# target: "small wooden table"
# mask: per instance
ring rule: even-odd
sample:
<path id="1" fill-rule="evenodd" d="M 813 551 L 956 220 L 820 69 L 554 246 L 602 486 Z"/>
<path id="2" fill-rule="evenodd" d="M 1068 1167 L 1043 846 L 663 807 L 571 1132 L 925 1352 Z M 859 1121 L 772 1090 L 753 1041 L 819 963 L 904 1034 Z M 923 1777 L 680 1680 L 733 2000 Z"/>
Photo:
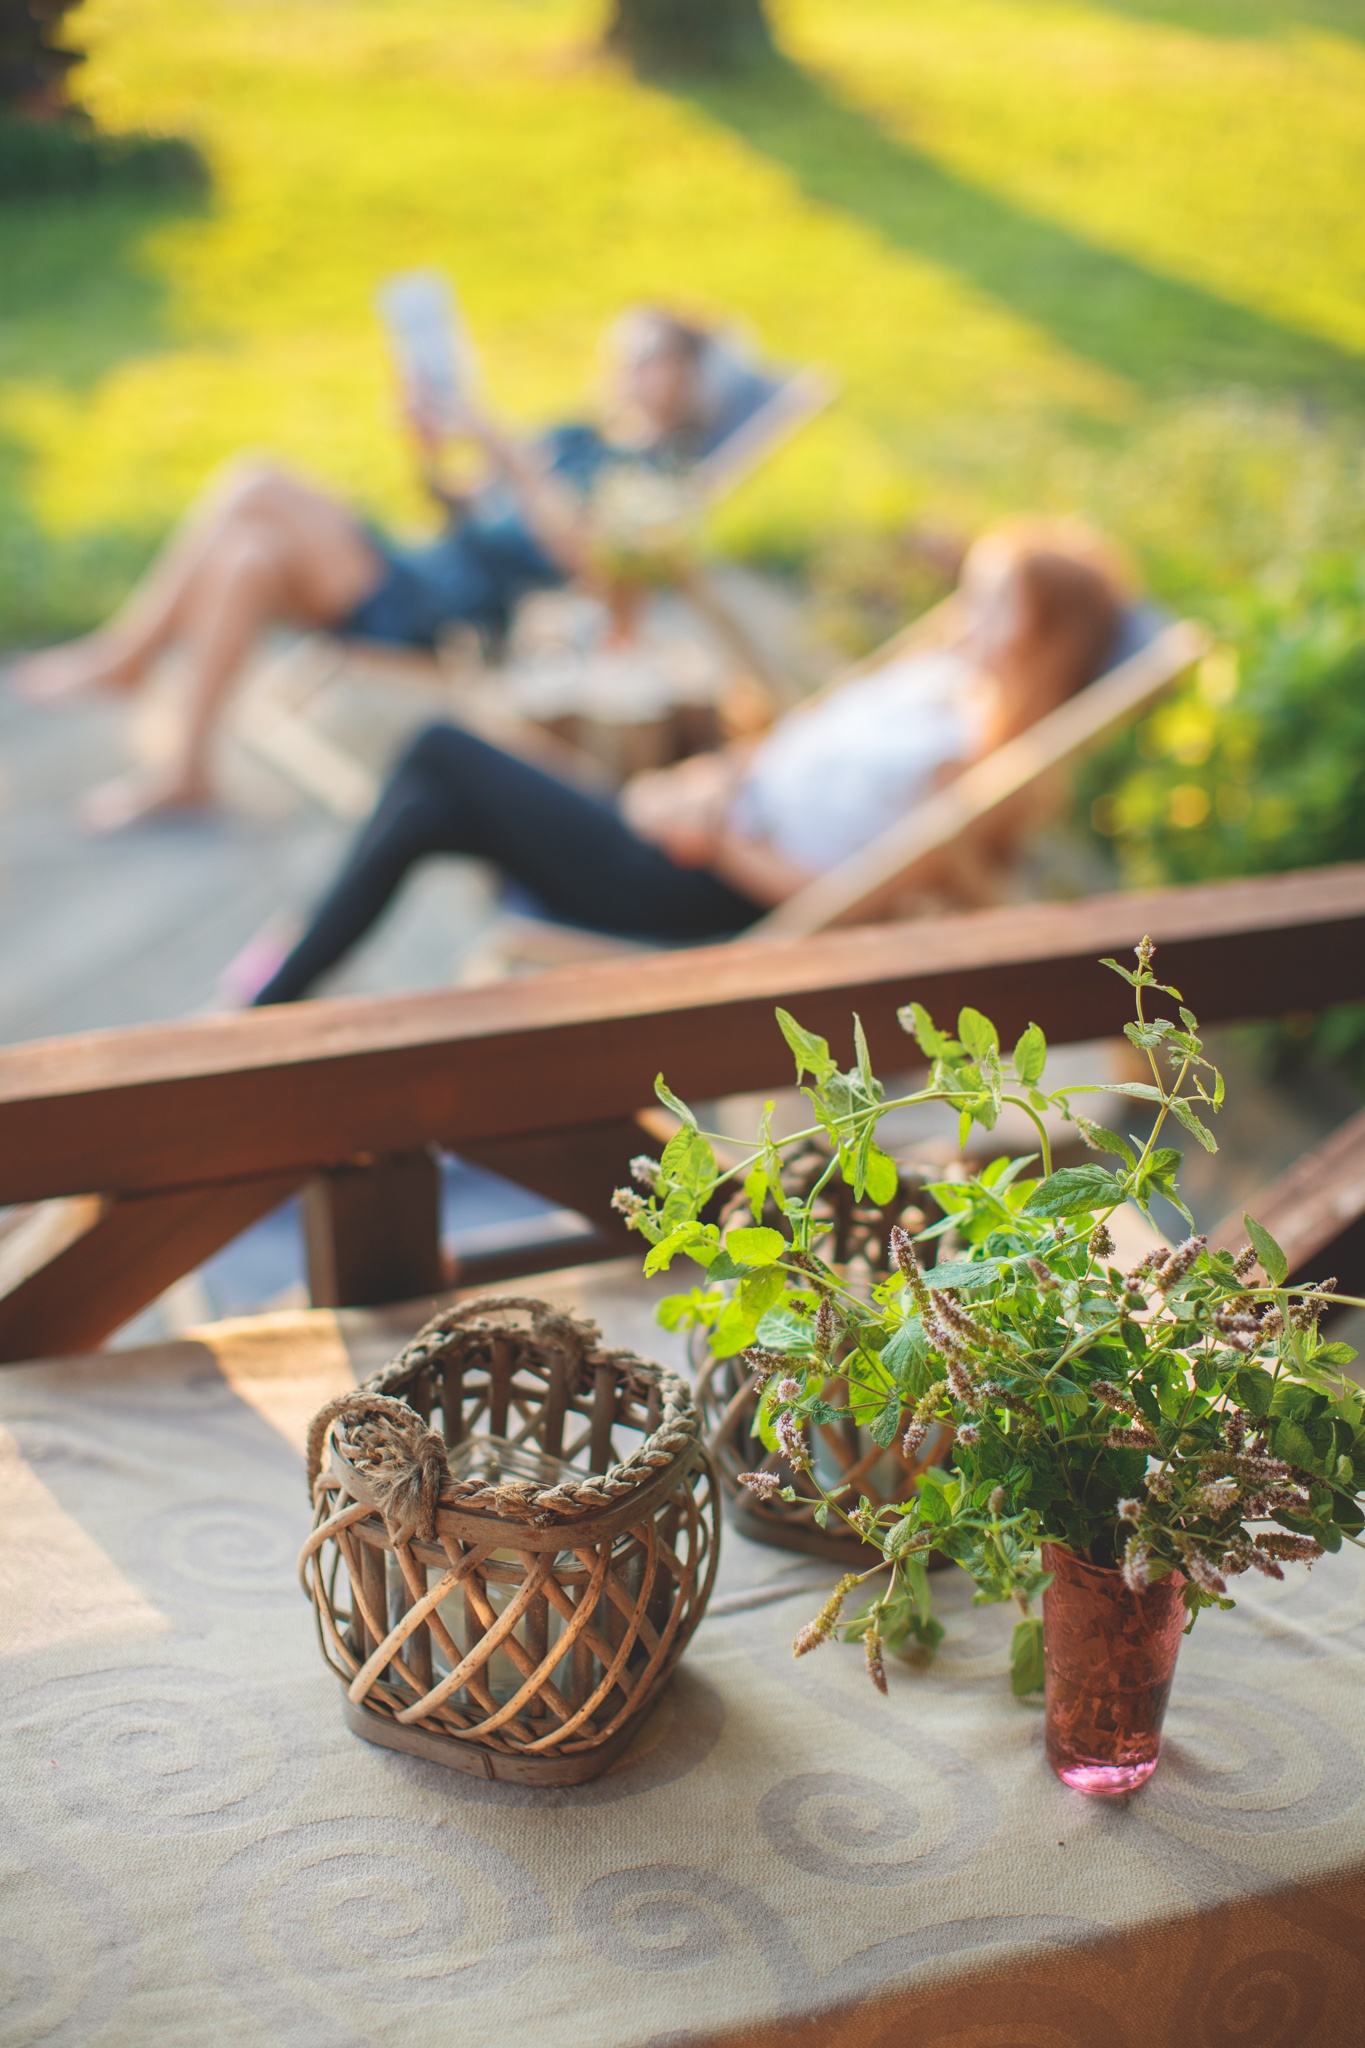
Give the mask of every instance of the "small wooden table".
<path id="1" fill-rule="evenodd" d="M 1087 1802 L 1063 1790 L 1043 1765 L 1040 1707 L 1011 1700 L 1006 1678 L 1007 1613 L 971 1607 L 965 1580 L 939 1579 L 949 1638 L 928 1672 L 893 1665 L 888 1701 L 871 1691 L 856 1647 L 828 1646 L 797 1664 L 788 1647 L 833 1569 L 726 1536 L 718 1594 L 671 1690 L 634 1748 L 597 1784 L 551 1791 L 494 1783 L 365 1746 L 348 1733 L 293 1568 L 308 1519 L 298 1445 L 314 1407 L 386 1358 L 412 1325 L 403 1315 L 313 1312 L 218 1324 L 173 1345 L 15 1367 L 0 1377 L 0 1685 L 5 1703 L 0 1862 L 10 1993 L 8 2042 L 98 2043 L 100 2048 L 430 2048 L 487 2037 L 503 2048 L 778 2048 L 1280 2048 L 1339 2048 L 1365 2039 L 1365 1564 L 1352 1550 L 1305 1577 L 1247 1588 L 1234 1615 L 1205 1617 L 1182 1652 L 1160 1773 L 1130 1805 Z M 638 1288 L 604 1267 L 533 1282 L 534 1290 L 598 1315 L 612 1340 L 667 1352 Z"/>

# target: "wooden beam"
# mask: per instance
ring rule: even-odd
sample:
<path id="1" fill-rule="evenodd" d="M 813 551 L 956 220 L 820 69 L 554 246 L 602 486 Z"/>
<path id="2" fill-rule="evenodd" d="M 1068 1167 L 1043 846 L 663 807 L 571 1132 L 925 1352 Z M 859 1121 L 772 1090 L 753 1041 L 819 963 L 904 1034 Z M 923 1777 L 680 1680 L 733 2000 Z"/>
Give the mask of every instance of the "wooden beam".
<path id="1" fill-rule="evenodd" d="M 305 1190 L 303 1213 L 310 1299 L 315 1307 L 376 1307 L 438 1293 L 450 1283 L 441 1250 L 441 1181 L 439 1164 L 430 1149 L 419 1150 L 333 1170 L 311 1182 Z"/>
<path id="2" fill-rule="evenodd" d="M 92 1349 L 170 1285 L 294 1193 L 301 1177 L 292 1173 L 128 1198 L 108 1197 L 90 1206 L 87 1227 L 46 1260 L 23 1274 L 0 1300 L 0 1363 Z"/>
<path id="3" fill-rule="evenodd" d="M 1246 1210 L 1271 1233 L 1287 1255 L 1291 1280 L 1300 1281 L 1335 1276 L 1343 1293 L 1365 1295 L 1365 1114 L 1363 1110 L 1309 1151 L 1245 1205 Z M 1220 1223 L 1210 1242 L 1237 1252 L 1248 1242 L 1240 1209 Z"/>
<path id="4" fill-rule="evenodd" d="M 621 1118 L 603 1124 L 545 1134 L 478 1141 L 461 1147 L 461 1156 L 584 1216 L 595 1228 L 603 1244 L 598 1256 L 611 1257 L 638 1250 L 641 1239 L 628 1231 L 610 1203 L 614 1190 L 629 1181 L 629 1160 L 650 1148 L 652 1142 L 634 1118 Z"/>
<path id="5" fill-rule="evenodd" d="M 1129 991 L 1096 957 L 1125 954 L 1148 931 L 1160 946 L 1158 965 L 1206 1022 L 1273 1015 L 1365 997 L 1365 865 L 1154 892 L 1021 906 L 789 940 L 756 940 L 589 965 L 480 989 L 324 1002 L 67 1038 L 0 1050 L 0 1204 L 98 1189 L 126 1193 L 274 1172 L 307 1175 L 363 1155 L 410 1151 L 435 1141 L 462 1152 L 481 1141 L 578 1128 L 628 1116 L 649 1100 L 660 1069 L 680 1093 L 701 1098 L 782 1084 L 791 1068 L 772 1016 L 781 1002 L 850 1057 L 850 1011 L 862 1013 L 875 1060 L 888 1072 L 907 1064 L 894 1010 L 913 995 L 944 1019 L 968 1002 L 995 1018 L 1007 1041 L 1033 1019 L 1058 1043 L 1116 1033 L 1129 1016 Z"/>

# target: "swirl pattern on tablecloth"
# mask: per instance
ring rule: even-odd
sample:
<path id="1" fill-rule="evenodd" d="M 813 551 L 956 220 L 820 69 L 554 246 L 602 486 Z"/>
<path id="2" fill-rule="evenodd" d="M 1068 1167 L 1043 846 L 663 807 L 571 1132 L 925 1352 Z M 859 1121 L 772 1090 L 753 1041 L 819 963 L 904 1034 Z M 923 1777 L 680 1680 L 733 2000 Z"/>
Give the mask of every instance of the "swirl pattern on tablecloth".
<path id="1" fill-rule="evenodd" d="M 534 1786 L 481 1778 L 380 1747 L 375 1754 L 398 1775 L 425 1791 L 466 1803 L 545 1810 L 614 1804 L 672 1784 L 696 1770 L 712 1752 L 724 1725 L 725 1707 L 720 1691 L 697 1669 L 684 1664 L 676 1673 L 636 1739 L 621 1758 L 600 1778 L 577 1786 Z"/>
<path id="2" fill-rule="evenodd" d="M 1147 2014 L 1134 2010 L 1123 1981 L 1115 1977 L 1112 1998 L 1104 2002 L 1061 1984 L 1011 1979 L 1006 1989 L 998 1975 L 985 1982 L 966 1980 L 928 2000 L 913 1999 L 910 2022 L 904 1993 L 890 2008 L 880 1999 L 872 2012 L 858 2017 L 856 2036 L 850 2028 L 845 2036 L 862 2048 L 922 2048 L 962 2048 L 962 2044 L 981 2040 L 1009 2048 L 1153 2048 Z M 1263 2048 L 1258 2038 L 1247 2038 L 1238 2048 Z M 1192 2048 L 1190 2041 L 1182 2039 L 1177 2048 Z"/>
<path id="3" fill-rule="evenodd" d="M 918 1806 L 891 1787 L 874 1779 L 840 1771 L 798 1773 L 766 1791 L 757 1808 L 758 1825 L 770 1847 L 783 1861 L 823 1879 L 835 1879 L 861 1887 L 902 1886 L 940 1877 L 975 1853 L 975 1845 L 964 1842 L 955 1827 L 951 1803 L 946 1825 L 934 1830 L 925 1824 Z"/>
<path id="4" fill-rule="evenodd" d="M 138 1974 L 137 1937 L 127 1914 L 90 1869 L 74 1862 L 7 1809 L 0 1809 L 0 1883 L 6 1899 L 6 1933 L 0 1945 L 0 2044 L 14 2048 L 76 2048 L 104 2030 L 124 2005 Z"/>
<path id="5" fill-rule="evenodd" d="M 468 2005 L 505 1989 L 536 1964 L 552 1928 L 543 1892 L 520 1862 L 451 1826 L 403 1817 L 333 1819 L 279 1831 L 244 1848 L 222 1865 L 205 1888 L 195 1913 L 198 1939 L 214 1975 L 241 2004 L 296 2048 L 355 2048 L 391 2034 L 395 2014 L 445 2004 L 464 2018 Z"/>
<path id="6" fill-rule="evenodd" d="M 803 1772 L 768 1789 L 757 1805 L 757 1822 L 770 1849 L 786 1863 L 820 1878 L 836 1878 L 847 1885 L 922 1884 L 970 1862 L 980 1846 L 980 1831 L 958 1797 L 964 1781 L 970 1799 L 970 1779 L 942 1774 L 931 1743 L 922 1746 L 925 1792 L 942 1810 L 934 1826 L 917 1805 L 890 1786 L 847 1772 Z"/>
<path id="7" fill-rule="evenodd" d="M 1278 1693 L 1245 1686 L 1227 1679 L 1177 1673 L 1159 1770 L 1142 1796 L 1144 1819 L 1189 1821 L 1230 1834 L 1259 1835 L 1336 1825 L 1365 1795 L 1365 1760 L 1338 1730 L 1311 1709 Z"/>
<path id="8" fill-rule="evenodd" d="M 1320 1960 L 1308 1951 L 1281 1949 L 1260 1951 L 1224 1968 L 1210 1980 L 1207 1969 L 1192 1969 L 1188 1982 L 1189 2004 L 1181 2021 L 1182 2039 L 1171 2041 L 1170 2048 L 1247 2048 L 1294 2048 L 1294 2044 L 1313 2038 L 1325 2004 L 1326 1980 Z"/>
<path id="9" fill-rule="evenodd" d="M 769 1677 L 877 1744 L 887 1743 L 912 1757 L 921 1800 L 931 1817 L 927 1820 L 905 1800 L 898 1803 L 890 1825 L 905 1825 L 922 1844 L 914 1856 L 900 1860 L 895 1877 L 866 1876 L 866 1862 L 841 1853 L 858 1838 L 859 1826 L 855 1815 L 836 1823 L 834 1833 L 821 1845 L 797 1819 L 807 1798 L 848 1799 L 855 1783 L 862 1798 L 871 1779 L 856 1780 L 843 1773 L 805 1773 L 771 1789 L 760 1804 L 759 1820 L 775 1852 L 798 1867 L 864 1884 L 911 1883 L 941 1876 L 972 1861 L 995 1836 L 999 1823 L 998 1799 L 991 1778 L 969 1754 L 930 1735 L 922 1721 L 906 1715 L 874 1691 L 861 1674 L 810 1658 L 795 1661 L 785 1640 L 742 1643 L 749 1661 Z M 886 1804 L 878 1781 L 876 1805 Z M 895 1868 L 885 1859 L 879 1868 Z"/>
<path id="10" fill-rule="evenodd" d="M 5 1704 L 7 1728 L 46 1760 L 41 1785 L 73 1818 L 119 1833 L 155 1836 L 205 1833 L 260 1822 L 279 1812 L 305 1787 L 315 1767 L 314 1743 L 307 1725 L 280 1695 L 213 1673 L 167 1665 L 114 1667 L 48 1681 L 10 1697 Z"/>
<path id="11" fill-rule="evenodd" d="M 275 1505 L 239 1498 L 190 1501 L 158 1510 L 140 1524 L 133 1538 L 133 1558 L 140 1577 L 157 1597 L 195 1606 L 259 1609 L 262 1605 L 279 1606 L 297 1601 L 296 1560 L 307 1530 L 307 1516 Z"/>
<path id="12" fill-rule="evenodd" d="M 611 1871 L 588 1886 L 575 1901 L 574 1918 L 580 1933 L 601 1958 L 626 1970 L 644 1974 L 691 1971 L 726 1960 L 720 1967 L 733 1970 L 739 1962 L 733 1939 L 738 1930 L 761 1956 L 769 1972 L 778 2013 L 802 2011 L 808 2002 L 812 1979 L 808 1962 L 784 1918 L 759 1893 L 689 1865 L 656 1864 Z"/>

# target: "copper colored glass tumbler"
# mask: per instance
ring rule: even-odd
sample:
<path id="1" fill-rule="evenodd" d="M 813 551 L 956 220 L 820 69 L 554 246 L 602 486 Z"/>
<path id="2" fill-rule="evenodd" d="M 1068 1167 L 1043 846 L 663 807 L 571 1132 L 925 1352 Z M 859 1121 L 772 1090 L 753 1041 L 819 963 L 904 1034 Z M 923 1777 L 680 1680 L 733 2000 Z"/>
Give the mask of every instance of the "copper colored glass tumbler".
<path id="1" fill-rule="evenodd" d="M 1043 1545 L 1043 1567 L 1054 1576 L 1043 1597 L 1046 1680 L 1046 1747 L 1049 1764 L 1064 1784 L 1084 1793 L 1106 1797 L 1127 1793 L 1144 1783 L 1157 1766 L 1162 1725 L 1186 1617 L 1182 1599 L 1185 1577 L 1176 1570 L 1138 1595 L 1128 1588 L 1119 1569 L 1095 1567 L 1056 1545 Z"/>

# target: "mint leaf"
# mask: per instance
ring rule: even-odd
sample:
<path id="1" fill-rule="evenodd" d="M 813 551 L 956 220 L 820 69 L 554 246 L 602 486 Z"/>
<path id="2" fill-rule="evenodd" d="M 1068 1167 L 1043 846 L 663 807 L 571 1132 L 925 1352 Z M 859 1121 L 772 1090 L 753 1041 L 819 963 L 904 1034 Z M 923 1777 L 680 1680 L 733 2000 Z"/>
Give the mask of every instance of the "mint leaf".
<path id="1" fill-rule="evenodd" d="M 1036 1024 L 1031 1022 L 1015 1046 L 1012 1058 L 1014 1070 L 1020 1080 L 1027 1084 L 1035 1083 L 1041 1078 L 1047 1059 L 1047 1043 L 1044 1033 Z"/>
<path id="2" fill-rule="evenodd" d="M 1288 1258 L 1271 1233 L 1245 1212 L 1243 1222 L 1260 1264 L 1274 1286 L 1283 1285 L 1288 1276 L 1289 1266 Z"/>
<path id="3" fill-rule="evenodd" d="M 751 1226 L 731 1230 L 725 1240 L 724 1249 L 736 1265 L 747 1267 L 768 1266 L 781 1259 L 788 1248 L 785 1238 L 776 1230 L 765 1226 Z"/>
<path id="4" fill-rule="evenodd" d="M 684 1124 L 696 1129 L 696 1117 L 691 1109 L 669 1089 L 661 1072 L 656 1078 L 654 1086 L 657 1099 L 682 1120 Z"/>
<path id="5" fill-rule="evenodd" d="M 899 1174 L 894 1160 L 873 1143 L 869 1147 L 865 1168 L 865 1184 L 868 1197 L 878 1206 L 885 1207 L 894 1200 L 899 1184 Z"/>
<path id="6" fill-rule="evenodd" d="M 1011 1645 L 1011 1690 L 1016 1697 L 1023 1697 L 1044 1687 L 1046 1677 L 1043 1644 L 1043 1623 L 1041 1617 L 1029 1617 L 1019 1622 L 1014 1628 Z"/>
<path id="7" fill-rule="evenodd" d="M 1024 1214 L 1062 1218 L 1116 1205 L 1123 1200 L 1123 1186 L 1116 1177 L 1100 1166 L 1087 1164 L 1079 1167 L 1060 1169 L 1039 1184 L 1024 1206 Z"/>
<path id="8" fill-rule="evenodd" d="M 888 1448 L 897 1434 L 902 1412 L 902 1404 L 898 1395 L 887 1400 L 870 1425 L 870 1433 L 874 1442 L 882 1449 Z"/>
<path id="9" fill-rule="evenodd" d="M 808 1070 L 818 1085 L 823 1084 L 837 1071 L 837 1064 L 830 1054 L 827 1041 L 818 1035 L 808 1032 L 785 1009 L 778 1007 L 775 1013 L 781 1031 L 796 1060 L 798 1082 Z"/>
<path id="10" fill-rule="evenodd" d="M 955 1042 L 935 1026 L 929 1012 L 919 1002 L 913 1002 L 897 1010 L 897 1017 L 902 1029 L 912 1036 L 925 1056 L 934 1060 L 952 1048 Z"/>
<path id="11" fill-rule="evenodd" d="M 1197 1140 L 1206 1152 L 1213 1153 L 1219 1149 L 1213 1134 L 1194 1112 L 1187 1101 L 1176 1095 L 1169 1098 L 1169 1108 L 1179 1121 Z"/>
<path id="12" fill-rule="evenodd" d="M 999 1039 L 993 1023 L 980 1012 L 969 1006 L 961 1010 L 958 1021 L 958 1031 L 961 1042 L 977 1060 L 998 1051 Z"/>
<path id="13" fill-rule="evenodd" d="M 785 1354 L 808 1355 L 814 1351 L 814 1320 L 803 1318 L 785 1306 L 771 1307 L 762 1317 L 757 1327 L 756 1339 L 764 1348 Z"/>

